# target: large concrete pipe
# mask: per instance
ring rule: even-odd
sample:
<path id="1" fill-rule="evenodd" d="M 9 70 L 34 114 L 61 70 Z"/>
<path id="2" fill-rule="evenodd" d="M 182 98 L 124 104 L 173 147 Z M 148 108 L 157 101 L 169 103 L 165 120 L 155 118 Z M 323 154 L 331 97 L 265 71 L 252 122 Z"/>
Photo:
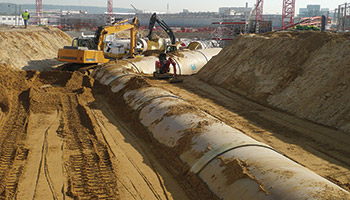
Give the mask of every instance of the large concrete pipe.
<path id="1" fill-rule="evenodd" d="M 200 41 L 194 41 L 190 43 L 189 42 L 188 49 L 193 50 L 206 49 L 215 47 L 219 46 L 218 42 L 215 40 L 204 40 Z"/>
<path id="2" fill-rule="evenodd" d="M 212 57 L 218 54 L 221 50 L 221 48 L 212 48 L 210 49 L 205 49 L 194 51 L 180 51 L 176 53 L 173 57 L 177 65 L 177 73 L 180 75 L 189 75 L 197 73 Z M 148 56 L 146 57 L 119 61 L 118 64 L 127 68 L 133 68 L 137 73 L 152 74 L 155 70 L 155 63 L 159 58 L 155 56 Z M 173 73 L 173 69 L 170 67 L 170 73 Z"/>
<path id="3" fill-rule="evenodd" d="M 175 154 L 187 165 L 192 173 L 197 174 L 219 198 L 226 199 L 331 199 L 350 199 L 350 193 L 302 166 L 287 158 L 271 147 L 249 137 L 240 131 L 227 125 L 210 115 L 202 111 L 175 95 L 160 88 L 139 86 L 138 88 L 128 89 L 128 82 L 133 80 L 132 78 L 138 75 L 123 67 L 110 65 L 95 70 L 91 75 L 103 84 L 111 86 L 111 90 L 123 98 L 127 105 L 137 113 L 140 122 L 158 142 L 174 150 Z"/>

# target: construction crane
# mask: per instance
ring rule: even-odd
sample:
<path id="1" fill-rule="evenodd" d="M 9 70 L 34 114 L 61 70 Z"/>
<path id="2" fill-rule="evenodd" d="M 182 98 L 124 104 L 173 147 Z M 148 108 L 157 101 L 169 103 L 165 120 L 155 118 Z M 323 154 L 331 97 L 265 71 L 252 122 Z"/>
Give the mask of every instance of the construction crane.
<path id="1" fill-rule="evenodd" d="M 293 26 L 294 22 L 295 8 L 295 0 L 283 0 L 282 17 L 282 30 L 284 30 L 288 28 L 289 27 Z M 250 16 L 247 22 L 246 31 L 247 31 L 249 24 L 253 15 L 255 14 L 255 19 L 258 27 L 258 22 L 263 20 L 263 16 L 264 0 L 256 0 L 256 2 L 254 10 L 252 11 Z"/>
<path id="2" fill-rule="evenodd" d="M 295 6 L 295 0 L 283 0 L 282 17 L 282 30 L 284 30 L 288 27 L 290 27 L 294 24 Z M 258 29 L 259 20 L 260 21 L 264 20 L 263 19 L 263 6 L 264 0 L 256 0 L 256 4 L 255 7 L 251 13 L 251 14 L 247 22 L 246 31 L 249 29 L 249 24 L 251 20 L 253 15 L 255 14 L 257 26 L 256 28 Z"/>
<path id="3" fill-rule="evenodd" d="M 247 21 L 246 24 L 245 28 L 245 32 L 248 33 L 250 31 L 251 27 L 250 28 L 250 23 L 253 18 L 254 14 L 255 16 L 256 24 L 255 28 L 257 33 L 259 29 L 259 21 L 260 23 L 263 19 L 263 0 L 257 0 L 255 6 L 253 10 L 251 11 L 250 16 Z"/>
<path id="4" fill-rule="evenodd" d="M 295 6 L 295 0 L 283 0 L 282 20 L 282 30 L 284 30 L 288 27 L 289 27 L 294 24 Z"/>
<path id="5" fill-rule="evenodd" d="M 133 9 L 134 9 L 136 13 L 138 13 L 142 12 L 142 11 L 138 9 L 132 4 L 130 4 Z"/>
<path id="6" fill-rule="evenodd" d="M 256 3 L 255 11 L 256 15 L 256 19 L 257 23 L 258 21 L 262 21 L 263 19 L 263 2 L 265 1 L 261 0 L 257 0 Z"/>
<path id="7" fill-rule="evenodd" d="M 42 15 L 43 11 L 42 4 L 42 0 L 36 0 L 36 13 L 37 21 L 38 25 L 40 25 L 42 20 Z"/>
<path id="8" fill-rule="evenodd" d="M 113 17 L 113 0 L 108 0 L 107 5 L 107 11 L 108 15 L 110 18 Z"/>

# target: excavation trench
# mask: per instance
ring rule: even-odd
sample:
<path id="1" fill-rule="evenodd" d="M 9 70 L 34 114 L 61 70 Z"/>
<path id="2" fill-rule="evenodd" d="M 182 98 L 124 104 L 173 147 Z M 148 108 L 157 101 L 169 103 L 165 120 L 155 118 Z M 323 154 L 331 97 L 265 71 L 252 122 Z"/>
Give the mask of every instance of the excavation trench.
<path id="1" fill-rule="evenodd" d="M 242 199 L 283 199 L 318 198 L 349 198 L 349 193 L 341 188 L 280 154 L 279 152 L 267 145 L 250 138 L 238 130 L 230 127 L 191 105 L 179 97 L 159 88 L 152 87 L 147 80 L 139 76 L 124 76 L 129 73 L 122 65 L 108 65 L 95 70 L 92 75 L 103 84 L 111 86 L 111 91 L 117 95 L 117 99 L 129 109 L 126 113 L 133 113 L 135 123 L 140 123 L 147 131 L 151 140 L 155 140 L 159 145 L 169 149 L 185 166 L 186 172 L 196 176 L 201 180 L 220 198 L 229 199 L 233 196 L 238 196 Z"/>
<path id="2" fill-rule="evenodd" d="M 217 56 L 195 77 L 184 77 L 185 82 L 176 86 L 142 77 L 153 72 L 156 57 L 119 62 L 119 67 L 112 63 L 97 69 L 93 74 L 94 78 L 75 72 L 52 72 L 16 71 L 0 65 L 0 199 L 210 199 L 239 197 L 239 199 L 297 199 L 302 198 L 325 199 L 348 199 L 350 194 L 336 185 L 349 190 L 348 136 L 344 133 L 308 122 L 268 108 L 244 98 L 244 91 L 250 91 L 248 97 L 258 102 L 262 99 L 273 105 L 282 105 L 274 95 L 284 89 L 284 85 L 294 80 L 306 85 L 298 75 L 308 72 L 310 64 L 326 74 L 329 67 L 319 68 L 318 58 L 307 63 L 307 56 L 329 54 L 328 49 L 342 42 L 346 47 L 347 35 L 331 42 L 332 37 L 324 36 L 323 48 L 305 48 L 303 40 L 313 36 L 309 33 L 297 34 L 298 46 L 291 46 L 298 59 L 292 66 L 301 66 L 305 71 L 292 67 L 285 76 L 282 66 L 288 68 L 289 64 L 284 64 L 272 56 L 279 53 L 263 54 L 263 58 L 252 56 L 253 51 L 281 50 L 275 45 L 288 46 L 295 33 L 273 34 L 262 36 L 248 36 L 233 44 Z M 6 33 L 1 35 L 7 38 L 0 54 L 1 64 L 26 69 L 46 69 L 48 61 L 56 56 L 57 49 L 64 41 L 69 43 L 71 39 L 63 34 L 45 28 L 32 35 L 29 43 L 33 48 L 22 55 L 18 41 L 26 43 L 26 38 L 18 39 Z M 179 74 L 194 74 L 220 50 L 213 49 L 199 52 L 187 52 L 175 55 Z M 261 89 L 251 82 L 257 78 L 262 78 L 255 83 L 270 87 L 264 79 L 272 75 L 269 66 L 278 66 L 276 78 L 283 82 L 275 87 Z M 331 105 L 322 119 L 304 115 L 302 110 L 297 110 L 297 115 L 321 123 L 328 120 L 333 114 Z M 331 82 L 341 86 L 341 93 L 348 90 L 347 73 L 342 73 L 341 84 L 331 77 Z M 321 102 L 337 97 L 341 103 L 347 102 L 348 95 L 334 95 L 330 93 L 317 100 Z M 55 47 L 45 49 L 36 42 L 52 44 L 49 34 L 56 34 Z M 342 121 L 331 118 L 341 124 L 330 123 L 325 125 L 346 130 L 347 118 Z M 322 175 L 323 178 L 286 158 L 281 153 Z M 336 108 L 341 111 L 339 117 L 346 116 L 346 106 L 342 104 Z M 347 56 L 347 47 L 344 51 L 333 58 L 343 62 L 343 53 Z M 37 61 L 32 62 L 34 54 L 43 56 L 36 57 Z M 17 60 L 12 59 L 12 55 L 20 55 Z M 286 107 L 289 113 L 293 113 L 292 107 Z M 305 113 L 316 114 L 306 109 Z M 303 101 L 290 101 L 295 104 Z M 258 127 L 259 123 L 267 128 Z M 315 103 L 310 109 L 320 104 Z M 235 94 L 236 89 L 241 96 Z"/>
<path id="3" fill-rule="evenodd" d="M 149 142 L 137 135 L 143 131 L 132 126 L 124 115 L 114 112 L 124 105 L 114 103 L 115 98 L 108 93 L 109 89 L 95 81 L 90 77 L 77 72 L 67 72 L 53 71 L 49 72 L 17 71 L 0 65 L 0 103 L 1 107 L 0 118 L 0 126 L 1 130 L 0 139 L 0 199 L 96 199 L 195 199 L 216 198 L 205 186 L 185 178 L 177 168 L 165 165 L 168 159 L 166 155 L 151 146 Z"/>

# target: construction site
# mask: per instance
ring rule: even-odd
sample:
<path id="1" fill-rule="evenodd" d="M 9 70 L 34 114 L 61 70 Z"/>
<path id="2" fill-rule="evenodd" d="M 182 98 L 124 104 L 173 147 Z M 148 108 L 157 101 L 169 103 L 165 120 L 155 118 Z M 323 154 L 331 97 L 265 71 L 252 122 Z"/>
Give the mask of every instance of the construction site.
<path id="1" fill-rule="evenodd" d="M 0 199 L 162 199 L 166 200 L 229 199 L 328 199 L 350 199 L 350 34 L 346 32 L 349 4 L 337 5 L 336 16 L 332 19 L 327 16 L 316 17 L 295 21 L 295 0 L 283 0 L 283 11 L 280 29 L 272 31 L 272 22 L 263 18 L 263 0 L 257 0 L 248 16 L 238 20 L 216 22 L 218 27 L 211 29 L 199 29 L 195 32 L 177 31 L 178 27 L 168 26 L 167 20 L 156 14 L 148 15 L 147 22 L 136 15 L 118 19 L 113 14 L 113 0 L 107 0 L 106 25 L 92 28 L 88 33 L 65 31 L 52 26 L 44 25 L 14 26 L 0 24 Z M 37 12 L 33 20 L 40 22 L 43 16 L 42 1 L 36 0 Z M 330 28 L 330 23 L 337 27 L 338 31 Z"/>

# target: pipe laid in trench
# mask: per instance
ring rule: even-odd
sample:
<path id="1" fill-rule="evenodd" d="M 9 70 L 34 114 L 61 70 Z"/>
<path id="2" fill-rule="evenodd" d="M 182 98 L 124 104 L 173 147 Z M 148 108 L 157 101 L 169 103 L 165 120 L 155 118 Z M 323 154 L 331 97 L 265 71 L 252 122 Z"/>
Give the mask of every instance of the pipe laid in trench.
<path id="1" fill-rule="evenodd" d="M 111 86 L 112 92 L 121 94 L 127 105 L 138 113 L 140 123 L 147 128 L 152 136 L 160 143 L 174 149 L 175 154 L 189 167 L 190 171 L 198 175 L 219 198 L 226 199 L 350 199 L 350 193 L 302 166 L 285 157 L 272 148 L 249 137 L 240 131 L 229 126 L 166 90 L 154 87 L 142 87 L 131 89 L 126 87 L 133 77 L 141 75 L 131 72 L 121 65 L 108 65 L 95 70 L 91 75 L 103 84 Z M 138 63 L 138 69 L 148 69 L 148 66 L 142 66 Z"/>
<path id="2" fill-rule="evenodd" d="M 175 54 L 177 55 L 173 57 L 176 63 L 177 71 L 178 75 L 189 75 L 197 73 L 212 57 L 218 54 L 221 50 L 221 48 L 213 48 L 209 49 L 205 49 L 194 51 L 180 51 Z M 138 58 L 120 61 L 118 64 L 127 68 L 130 68 L 139 73 L 149 74 L 153 74 L 155 70 L 155 62 L 160 59 L 155 56 L 148 56 L 146 57 Z M 170 73 L 174 73 L 172 67 L 170 69 Z"/>

